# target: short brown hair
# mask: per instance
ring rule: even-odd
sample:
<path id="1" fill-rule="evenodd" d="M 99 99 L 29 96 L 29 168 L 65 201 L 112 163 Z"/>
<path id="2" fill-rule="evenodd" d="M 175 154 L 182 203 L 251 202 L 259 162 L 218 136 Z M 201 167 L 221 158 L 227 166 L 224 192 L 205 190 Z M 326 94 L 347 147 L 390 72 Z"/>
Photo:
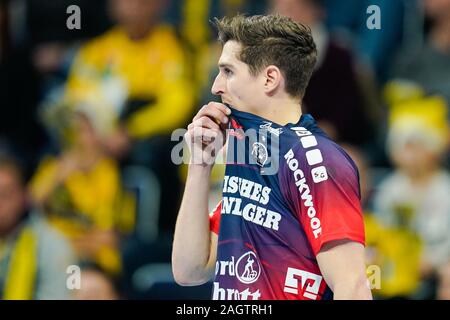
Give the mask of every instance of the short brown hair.
<path id="1" fill-rule="evenodd" d="M 258 74 L 264 68 L 270 65 L 274 65 L 278 67 L 286 78 L 286 91 L 293 97 L 303 97 L 305 91 L 313 71 L 317 58 L 317 52 L 310 28 L 302 24 L 298 23 L 287 17 L 279 15 L 258 15 L 246 17 L 242 15 L 238 15 L 230 18 L 228 16 L 221 19 L 214 18 L 214 23 L 218 31 L 218 40 L 223 44 L 231 40 L 241 43 L 242 49 L 238 57 L 241 61 L 249 65 L 250 73 L 254 76 Z"/>

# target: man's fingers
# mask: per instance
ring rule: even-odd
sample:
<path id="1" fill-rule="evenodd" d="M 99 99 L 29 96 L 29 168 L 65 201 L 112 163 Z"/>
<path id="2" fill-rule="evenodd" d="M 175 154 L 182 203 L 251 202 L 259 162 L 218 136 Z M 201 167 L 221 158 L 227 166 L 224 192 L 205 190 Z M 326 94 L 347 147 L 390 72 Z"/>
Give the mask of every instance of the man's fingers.
<path id="1" fill-rule="evenodd" d="M 194 140 L 199 141 L 202 139 L 202 140 L 207 141 L 211 141 L 213 137 L 214 138 L 215 138 L 221 134 L 220 131 L 206 128 L 199 127 L 195 127 L 192 131 L 193 131 L 192 134 Z"/>
<path id="2" fill-rule="evenodd" d="M 223 135 L 221 131 L 220 130 L 212 129 L 201 127 L 191 127 L 193 128 L 189 129 L 185 136 L 186 141 L 188 141 L 191 143 L 202 143 L 202 144 L 211 142 L 212 141 L 216 141 L 219 137 L 219 139 L 223 139 Z"/>
<path id="3" fill-rule="evenodd" d="M 222 103 L 216 102 L 210 102 L 207 104 L 211 107 L 214 107 L 222 111 L 225 115 L 229 116 L 231 113 L 231 109 L 229 107 Z"/>
<path id="4" fill-rule="evenodd" d="M 205 147 L 215 150 L 221 148 L 224 143 L 224 139 L 223 124 L 228 122 L 227 114 L 231 113 L 230 109 L 224 105 L 219 103 L 210 103 L 202 108 L 194 118 L 192 123 L 188 125 L 188 130 L 185 135 L 185 141 L 192 147 L 196 146 L 196 148 L 200 147 L 203 152 Z M 222 120 L 218 120 L 222 118 Z"/>
<path id="5" fill-rule="evenodd" d="M 228 123 L 228 116 L 231 112 L 231 110 L 223 104 L 214 102 L 211 102 L 207 105 L 203 106 L 197 114 L 193 119 L 193 121 L 194 121 L 204 116 L 206 116 L 212 118 L 217 124 L 224 123 L 224 124 Z"/>
<path id="6" fill-rule="evenodd" d="M 216 130 L 220 130 L 220 129 L 219 125 L 210 118 L 206 116 L 204 116 L 199 118 L 192 123 L 192 127 L 202 127 Z"/>
<path id="7" fill-rule="evenodd" d="M 214 107 L 211 107 L 208 105 L 202 108 L 193 119 L 193 122 L 200 118 L 204 116 L 206 116 L 214 120 L 218 124 L 222 123 L 226 123 L 228 122 L 228 118 L 226 114 L 221 110 L 218 109 Z"/>

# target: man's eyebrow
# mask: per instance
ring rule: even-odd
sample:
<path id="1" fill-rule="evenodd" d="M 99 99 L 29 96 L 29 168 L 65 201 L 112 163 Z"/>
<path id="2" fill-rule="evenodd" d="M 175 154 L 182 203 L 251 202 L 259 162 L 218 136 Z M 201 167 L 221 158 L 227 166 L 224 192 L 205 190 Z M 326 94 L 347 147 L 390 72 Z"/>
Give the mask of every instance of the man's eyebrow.
<path id="1" fill-rule="evenodd" d="M 224 68 L 229 67 L 227 68 L 232 68 L 234 67 L 230 64 L 226 63 L 219 63 L 218 66 L 220 68 Z"/>

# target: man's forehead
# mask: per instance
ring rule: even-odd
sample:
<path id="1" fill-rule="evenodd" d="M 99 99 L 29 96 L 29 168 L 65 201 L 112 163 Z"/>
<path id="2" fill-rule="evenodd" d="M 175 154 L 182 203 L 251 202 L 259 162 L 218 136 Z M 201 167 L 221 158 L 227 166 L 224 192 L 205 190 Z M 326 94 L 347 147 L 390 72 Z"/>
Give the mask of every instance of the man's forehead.
<path id="1" fill-rule="evenodd" d="M 239 61 L 237 57 L 241 49 L 241 45 L 238 43 L 234 41 L 229 41 L 224 44 L 222 51 L 218 64 L 219 66 L 224 65 L 232 65 L 238 63 Z"/>

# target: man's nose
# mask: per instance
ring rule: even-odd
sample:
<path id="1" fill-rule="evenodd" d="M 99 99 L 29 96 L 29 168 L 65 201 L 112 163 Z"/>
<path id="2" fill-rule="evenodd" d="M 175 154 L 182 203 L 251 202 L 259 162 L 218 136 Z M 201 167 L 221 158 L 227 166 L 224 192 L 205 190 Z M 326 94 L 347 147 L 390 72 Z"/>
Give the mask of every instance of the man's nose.
<path id="1" fill-rule="evenodd" d="M 222 95 L 224 92 L 224 83 L 223 78 L 220 73 L 216 76 L 216 77 L 213 84 L 211 89 L 211 93 L 215 95 Z"/>

